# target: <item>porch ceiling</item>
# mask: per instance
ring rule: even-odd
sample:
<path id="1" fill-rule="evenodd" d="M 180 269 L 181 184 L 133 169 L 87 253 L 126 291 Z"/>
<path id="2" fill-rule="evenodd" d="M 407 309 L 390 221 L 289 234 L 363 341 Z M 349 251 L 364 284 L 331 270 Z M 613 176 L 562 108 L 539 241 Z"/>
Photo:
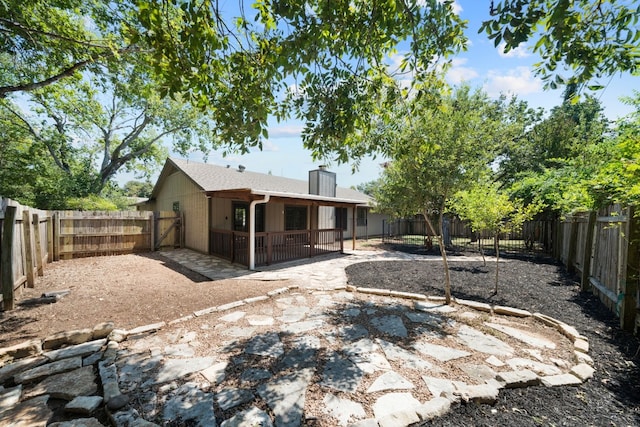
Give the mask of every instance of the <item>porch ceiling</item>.
<path id="1" fill-rule="evenodd" d="M 232 190 L 209 191 L 204 194 L 210 197 L 222 198 L 246 201 L 261 200 L 266 196 L 270 196 L 270 201 L 283 202 L 283 203 L 313 206 L 353 207 L 357 206 L 364 207 L 369 206 L 360 200 L 348 199 L 344 199 L 332 197 L 304 194 L 244 189 L 234 189 Z"/>

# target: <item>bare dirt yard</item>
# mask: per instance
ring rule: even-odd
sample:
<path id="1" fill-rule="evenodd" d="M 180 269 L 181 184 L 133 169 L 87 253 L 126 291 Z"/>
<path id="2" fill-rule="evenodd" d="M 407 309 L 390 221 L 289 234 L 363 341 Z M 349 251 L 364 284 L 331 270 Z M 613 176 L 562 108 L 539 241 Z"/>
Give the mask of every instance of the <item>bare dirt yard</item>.
<path id="1" fill-rule="evenodd" d="M 9 312 L 0 312 L 0 347 L 6 346 L 34 338 L 44 338 L 56 332 L 86 328 L 91 328 L 100 322 L 113 321 L 117 328 L 126 329 L 162 321 L 171 321 L 201 309 L 264 294 L 273 289 L 286 286 L 286 281 L 224 280 L 213 281 L 163 257 L 158 252 L 126 255 L 77 259 L 57 262 L 45 266 L 44 276 L 38 277 L 34 289 L 25 288 L 17 292 L 17 309 Z M 42 303 L 40 296 L 44 293 L 69 289 L 70 293 L 54 303 Z"/>

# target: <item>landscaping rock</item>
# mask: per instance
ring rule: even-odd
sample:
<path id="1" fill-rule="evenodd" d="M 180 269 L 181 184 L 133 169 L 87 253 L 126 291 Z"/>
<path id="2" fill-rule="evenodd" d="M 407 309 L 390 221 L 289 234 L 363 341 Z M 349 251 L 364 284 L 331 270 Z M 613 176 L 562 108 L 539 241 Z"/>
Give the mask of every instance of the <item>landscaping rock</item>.
<path id="1" fill-rule="evenodd" d="M 42 378 L 60 373 L 70 371 L 82 367 L 82 358 L 78 356 L 46 364 L 30 369 L 18 374 L 14 377 L 14 381 L 19 384 L 38 380 Z"/>
<path id="2" fill-rule="evenodd" d="M 98 339 L 100 340 L 91 341 L 76 345 L 46 352 L 42 355 L 53 361 L 78 356 L 85 356 L 97 352 L 106 344 L 107 340 L 105 339 Z"/>
<path id="3" fill-rule="evenodd" d="M 49 376 L 28 390 L 25 394 L 28 397 L 32 397 L 45 394 L 49 395 L 54 398 L 58 398 L 70 401 L 79 396 L 88 396 L 97 392 L 98 388 L 92 366 L 87 366 L 71 371 Z"/>
<path id="4" fill-rule="evenodd" d="M 0 414 L 0 425 L 4 426 L 19 427 L 23 427 L 46 426 L 53 413 L 47 404 L 49 398 L 48 394 L 20 402 L 11 409 Z"/>
<path id="5" fill-rule="evenodd" d="M 42 352 L 41 342 L 38 340 L 30 340 L 9 347 L 1 348 L 0 351 L 0 367 L 19 359 L 35 356 Z"/>
<path id="6" fill-rule="evenodd" d="M 92 331 L 92 340 L 96 340 L 108 337 L 110 333 L 114 330 L 115 326 L 113 322 L 103 322 L 95 325 Z"/>
<path id="7" fill-rule="evenodd" d="M 104 399 L 100 396 L 78 396 L 71 401 L 65 405 L 65 411 L 75 413 L 86 415 L 91 415 L 102 403 Z"/>

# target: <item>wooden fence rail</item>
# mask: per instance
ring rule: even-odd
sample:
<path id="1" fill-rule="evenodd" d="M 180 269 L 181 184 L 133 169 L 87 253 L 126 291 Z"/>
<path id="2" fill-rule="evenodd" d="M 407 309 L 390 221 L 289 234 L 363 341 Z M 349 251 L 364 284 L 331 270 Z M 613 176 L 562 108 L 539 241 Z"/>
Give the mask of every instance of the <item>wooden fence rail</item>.
<path id="1" fill-rule="evenodd" d="M 558 226 L 556 239 L 558 243 L 554 254 L 567 268 L 571 272 L 580 273 L 582 290 L 590 290 L 613 312 L 620 317 L 620 326 L 624 329 L 637 332 L 640 327 L 640 291 L 638 286 L 640 265 L 638 249 L 640 236 L 640 218 L 636 217 L 635 208 L 625 208 L 615 205 L 597 212 L 581 213 L 565 218 Z"/>
<path id="2" fill-rule="evenodd" d="M 37 276 L 43 276 L 45 264 L 55 261 L 80 257 L 112 255 L 155 250 L 163 246 L 182 246 L 182 218 L 180 213 L 172 212 L 129 211 L 115 212 L 57 211 L 44 211 L 31 208 L 5 198 L 0 198 L 0 288 L 2 295 L 4 311 L 14 309 L 15 291 L 24 286 L 35 287 Z"/>

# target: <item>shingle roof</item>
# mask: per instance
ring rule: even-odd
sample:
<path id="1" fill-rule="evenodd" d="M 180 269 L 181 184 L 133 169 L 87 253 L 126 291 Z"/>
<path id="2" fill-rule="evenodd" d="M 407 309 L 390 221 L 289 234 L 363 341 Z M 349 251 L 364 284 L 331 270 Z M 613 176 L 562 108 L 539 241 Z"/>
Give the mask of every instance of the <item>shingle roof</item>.
<path id="1" fill-rule="evenodd" d="M 203 191 L 214 191 L 244 189 L 272 192 L 282 192 L 309 195 L 308 181 L 282 177 L 245 170 L 241 172 L 237 169 L 174 158 L 170 158 L 167 162 L 170 162 L 194 181 Z M 360 200 L 364 203 L 369 203 L 372 199 L 365 194 L 350 188 L 336 187 L 336 197 L 342 199 Z"/>

